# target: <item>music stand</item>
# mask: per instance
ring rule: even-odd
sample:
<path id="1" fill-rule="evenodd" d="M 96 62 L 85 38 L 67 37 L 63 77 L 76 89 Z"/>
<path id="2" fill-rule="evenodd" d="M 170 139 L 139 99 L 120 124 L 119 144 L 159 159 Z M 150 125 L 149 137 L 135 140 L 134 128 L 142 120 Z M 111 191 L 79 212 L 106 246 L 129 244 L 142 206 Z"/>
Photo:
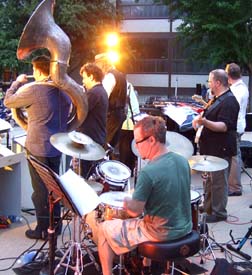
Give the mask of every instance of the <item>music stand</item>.
<path id="1" fill-rule="evenodd" d="M 35 169 L 45 184 L 49 192 L 49 203 L 54 199 L 56 200 L 50 205 L 50 210 L 53 210 L 53 204 L 58 201 L 62 199 L 63 204 L 74 213 L 74 235 L 69 247 L 63 256 L 61 260 L 54 270 L 53 267 L 55 253 L 54 248 L 55 230 L 52 228 L 48 228 L 49 244 L 49 269 L 50 275 L 56 274 L 61 265 L 62 266 L 73 269 L 76 275 L 81 275 L 83 270 L 83 262 L 82 260 L 83 256 L 81 248 L 82 248 L 80 237 L 80 219 L 83 215 L 83 214 L 73 201 L 71 197 L 65 189 L 62 183 L 60 178 L 54 171 L 44 164 L 39 161 L 33 156 L 29 156 L 28 159 Z M 97 270 L 99 271 L 99 266 L 95 260 L 91 250 L 85 245 L 83 245 L 92 262 L 91 264 L 94 264 Z M 70 257 L 74 257 L 75 262 L 75 266 L 70 266 Z M 52 221 L 52 225 L 53 227 L 53 212 L 50 211 L 50 221 Z M 68 257 L 67 265 L 64 262 L 64 260 Z"/>

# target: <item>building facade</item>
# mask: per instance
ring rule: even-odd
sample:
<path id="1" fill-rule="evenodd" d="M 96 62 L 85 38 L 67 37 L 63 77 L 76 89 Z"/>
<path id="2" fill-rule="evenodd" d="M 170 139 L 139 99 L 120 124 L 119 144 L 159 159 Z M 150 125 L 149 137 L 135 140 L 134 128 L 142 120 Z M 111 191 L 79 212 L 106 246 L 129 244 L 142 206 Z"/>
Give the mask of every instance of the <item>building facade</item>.
<path id="1" fill-rule="evenodd" d="M 190 49 L 183 49 L 181 42 L 176 39 L 177 33 L 177 28 L 182 21 L 171 16 L 168 6 L 153 0 L 121 0 L 117 2 L 117 7 L 123 15 L 121 30 L 121 36 L 127 38 L 132 52 L 131 64 L 127 67 L 126 71 L 128 79 L 136 88 L 140 95 L 150 96 L 170 96 L 174 95 L 188 97 L 196 93 L 200 93 L 201 85 L 205 84 L 207 87 L 208 72 L 213 69 L 209 64 L 200 64 L 197 60 L 187 61 L 190 54 Z"/>

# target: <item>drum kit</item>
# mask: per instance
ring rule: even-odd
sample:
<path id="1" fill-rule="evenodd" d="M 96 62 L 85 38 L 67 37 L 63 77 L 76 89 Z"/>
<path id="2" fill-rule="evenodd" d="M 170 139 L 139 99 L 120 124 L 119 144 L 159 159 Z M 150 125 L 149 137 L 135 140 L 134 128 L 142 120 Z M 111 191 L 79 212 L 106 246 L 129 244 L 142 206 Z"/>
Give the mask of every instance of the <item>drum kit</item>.
<path id="1" fill-rule="evenodd" d="M 105 160 L 106 153 L 102 146 L 93 141 L 89 136 L 79 132 L 74 131 L 69 133 L 58 133 L 51 136 L 50 141 L 53 146 L 61 152 L 69 156 L 71 156 L 79 160 L 96 161 L 100 161 L 95 168 L 95 173 L 86 180 L 81 178 L 80 174 L 67 171 L 66 173 L 61 176 L 61 183 L 73 202 L 75 201 L 75 209 L 79 210 L 73 212 L 73 240 L 68 249 L 61 259 L 60 263 L 56 268 L 56 272 L 60 265 L 65 266 L 64 262 L 66 258 L 76 251 L 76 266 L 67 266 L 74 270 L 76 275 L 82 274 L 83 268 L 81 247 L 85 247 L 90 257 L 90 252 L 87 247 L 83 245 L 80 236 L 81 231 L 80 228 L 83 225 L 90 229 L 89 224 L 87 227 L 86 219 L 88 213 L 95 212 L 95 221 L 102 221 L 116 218 L 126 218 L 127 216 L 123 208 L 123 203 L 124 197 L 130 195 L 130 184 L 129 180 L 131 175 L 131 171 L 127 166 L 120 162 L 115 160 Z M 87 188 L 86 184 L 97 194 L 100 203 L 94 203 L 89 200 L 94 195 Z M 98 271 L 99 267 L 95 261 L 92 262 Z M 128 193 L 123 192 L 127 186 Z M 80 200 L 80 194 L 84 197 Z M 89 238 L 90 234 L 87 237 Z"/>
<path id="2" fill-rule="evenodd" d="M 125 197 L 130 195 L 129 178 L 130 180 L 131 173 L 130 169 L 125 165 L 119 161 L 113 160 L 105 160 L 106 153 L 102 146 L 96 143 L 89 137 L 81 133 L 74 131 L 70 133 L 58 133 L 53 135 L 50 140 L 53 146 L 61 152 L 75 158 L 91 161 L 100 161 L 95 168 L 95 172 L 86 182 L 96 193 L 99 197 L 100 204 L 94 209 L 96 222 L 117 218 L 124 219 L 129 218 L 123 208 L 123 202 Z M 226 160 L 212 156 L 197 155 L 193 156 L 193 147 L 191 142 L 185 137 L 175 132 L 166 131 L 166 145 L 169 150 L 183 156 L 187 159 L 192 170 L 207 174 L 227 168 L 228 164 Z M 199 205 L 201 201 L 201 194 L 191 189 L 191 204 L 193 228 L 195 230 L 199 230 L 199 224 L 198 220 L 199 214 Z M 134 139 L 131 144 L 133 153 L 139 158 L 141 158 L 138 151 Z M 74 227 L 75 229 L 80 226 L 80 221 L 77 221 Z M 123 191 L 128 184 L 128 192 Z M 79 235 L 79 228 L 76 230 Z M 81 274 L 78 270 L 76 274 Z"/>

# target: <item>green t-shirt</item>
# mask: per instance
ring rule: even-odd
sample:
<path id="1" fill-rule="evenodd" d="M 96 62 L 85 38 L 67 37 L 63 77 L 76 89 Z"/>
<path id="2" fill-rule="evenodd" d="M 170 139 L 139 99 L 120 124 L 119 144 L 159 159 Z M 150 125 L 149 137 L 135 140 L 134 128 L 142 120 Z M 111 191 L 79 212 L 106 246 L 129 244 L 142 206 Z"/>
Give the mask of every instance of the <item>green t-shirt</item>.
<path id="1" fill-rule="evenodd" d="M 133 195 L 133 199 L 146 202 L 144 212 L 144 225 L 148 234 L 161 241 L 177 239 L 182 237 L 191 232 L 192 228 L 191 202 L 190 195 L 190 189 L 191 179 L 190 168 L 187 160 L 183 157 L 172 152 L 169 152 L 149 162 L 141 171 L 138 177 L 135 189 Z"/>

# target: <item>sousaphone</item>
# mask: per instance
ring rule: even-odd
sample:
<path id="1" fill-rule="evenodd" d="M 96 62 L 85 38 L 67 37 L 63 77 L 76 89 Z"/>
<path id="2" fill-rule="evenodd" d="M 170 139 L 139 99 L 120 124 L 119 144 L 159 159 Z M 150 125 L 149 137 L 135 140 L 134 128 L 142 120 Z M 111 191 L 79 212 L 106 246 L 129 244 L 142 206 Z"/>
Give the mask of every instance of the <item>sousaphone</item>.
<path id="1" fill-rule="evenodd" d="M 17 51 L 17 58 L 21 60 L 25 59 L 35 50 L 42 48 L 48 49 L 51 55 L 50 73 L 51 79 L 58 88 L 66 93 L 71 99 L 74 108 L 74 114 L 69 118 L 68 125 L 68 131 L 74 130 L 80 126 L 86 117 L 88 109 L 87 97 L 83 91 L 83 87 L 81 86 L 68 76 L 67 72 L 71 51 L 71 43 L 69 38 L 61 28 L 54 22 L 53 13 L 55 4 L 55 0 L 43 0 L 37 7 L 31 16 L 22 33 Z M 20 126 L 25 129 L 27 128 L 27 119 L 21 109 L 13 109 L 13 114 L 15 119 Z"/>

